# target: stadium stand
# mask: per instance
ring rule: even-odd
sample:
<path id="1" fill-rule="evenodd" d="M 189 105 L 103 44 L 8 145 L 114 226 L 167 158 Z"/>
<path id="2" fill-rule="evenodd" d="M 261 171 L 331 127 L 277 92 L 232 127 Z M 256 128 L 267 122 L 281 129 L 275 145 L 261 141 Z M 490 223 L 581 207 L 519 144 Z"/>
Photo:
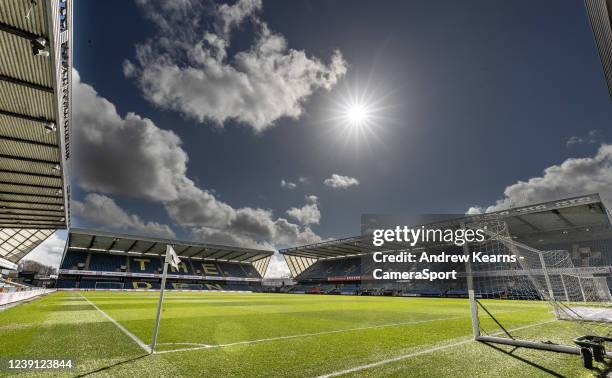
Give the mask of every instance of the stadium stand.
<path id="1" fill-rule="evenodd" d="M 606 274 L 612 288 L 612 229 L 609 212 L 597 194 L 592 194 L 492 213 L 506 222 L 513 238 L 543 250 L 563 250 L 569 252 L 574 266 L 594 274 Z M 423 283 L 418 281 L 388 284 L 372 279 L 372 250 L 371 240 L 367 235 L 280 250 L 297 284 L 287 291 L 291 293 L 383 295 L 421 296 L 436 297 L 467 297 L 468 292 L 464 280 L 456 282 L 440 281 Z M 522 285 L 514 284 L 509 278 L 503 286 L 491 287 L 480 294 L 486 298 L 539 299 L 537 289 L 516 289 Z M 440 271 L 456 270 L 461 274 L 466 274 L 463 262 L 438 265 Z M 460 247 L 446 245 L 428 248 L 431 253 L 436 247 L 452 254 L 464 254 Z M 469 216 L 443 222 L 458 225 L 462 221 L 469 221 Z M 416 271 L 422 270 L 427 264 L 413 263 L 410 269 Z"/>
<path id="2" fill-rule="evenodd" d="M 129 264 L 131 272 L 144 273 L 158 273 L 162 268 L 162 262 L 161 258 L 157 257 L 145 256 L 147 257 L 135 257 L 129 258 L 130 264 Z"/>
<path id="3" fill-rule="evenodd" d="M 181 241 L 139 237 L 86 230 L 72 229 L 69 234 L 63 258 L 60 266 L 57 289 L 159 289 L 163 267 L 163 257 L 167 245 L 172 245 L 182 259 L 177 269 L 169 268 L 166 289 L 183 290 L 234 291 L 262 291 L 261 281 L 273 252 Z"/>
<path id="4" fill-rule="evenodd" d="M 62 263 L 62 268 L 75 270 L 80 269 L 84 269 L 86 261 L 87 255 L 79 253 L 74 253 L 70 250 L 65 257 Z"/>
<path id="5" fill-rule="evenodd" d="M 70 162 L 71 107 L 72 97 L 72 2 L 68 0 L 48 1 L 0 1 L 0 54 L 1 58 L 0 98 L 0 268 L 16 271 L 21 260 L 56 231 L 70 226 L 70 181 L 67 170 Z M 47 293 L 46 288 L 20 288 L 16 292 L 0 296 L 0 305 Z M 2 290 L 9 288 L 9 284 L 2 286 Z M 0 280 L 6 274 L 0 271 Z"/>

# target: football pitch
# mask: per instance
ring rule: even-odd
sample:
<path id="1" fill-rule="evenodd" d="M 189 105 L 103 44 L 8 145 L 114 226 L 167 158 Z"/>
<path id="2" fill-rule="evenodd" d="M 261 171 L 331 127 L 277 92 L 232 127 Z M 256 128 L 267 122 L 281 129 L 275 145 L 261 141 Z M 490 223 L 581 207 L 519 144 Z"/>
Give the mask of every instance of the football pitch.
<path id="1" fill-rule="evenodd" d="M 58 292 L 0 312 L 0 357 L 5 358 L 73 358 L 76 368 L 63 374 L 70 376 L 90 375 L 95 376 L 308 376 L 401 376 L 430 377 L 462 374 L 466 376 L 592 376 L 593 372 L 582 368 L 578 357 L 547 352 L 482 344 L 472 340 L 468 300 L 461 299 L 409 298 L 197 292 L 166 292 L 156 353 L 151 355 L 147 350 L 152 337 L 158 292 Z M 529 339 L 571 342 L 573 322 L 556 321 L 547 304 L 533 301 L 498 301 L 487 301 L 487 308 L 494 309 L 500 321 L 515 334 Z M 9 371 L 0 371 L 0 375 L 9 375 Z M 486 324 L 487 328 L 494 329 L 494 324 Z"/>

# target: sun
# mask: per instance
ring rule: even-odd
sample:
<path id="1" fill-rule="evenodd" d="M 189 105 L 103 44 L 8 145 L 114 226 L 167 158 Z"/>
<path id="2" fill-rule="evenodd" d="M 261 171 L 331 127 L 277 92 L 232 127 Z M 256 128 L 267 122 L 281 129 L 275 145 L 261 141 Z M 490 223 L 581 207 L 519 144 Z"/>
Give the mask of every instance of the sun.
<path id="1" fill-rule="evenodd" d="M 361 103 L 350 104 L 346 109 L 346 113 L 345 115 L 347 123 L 352 126 L 362 126 L 368 122 L 368 112 L 369 114 L 368 108 L 365 104 Z"/>
<path id="2" fill-rule="evenodd" d="M 372 86 L 369 81 L 362 85 L 358 80 L 353 82 L 345 81 L 344 85 L 334 91 L 326 97 L 329 101 L 323 112 L 321 123 L 327 127 L 326 131 L 333 135 L 328 139 L 336 144 L 340 142 L 346 147 L 354 149 L 357 154 L 363 148 L 369 148 L 377 144 L 382 145 L 393 122 L 392 107 L 389 103 L 390 92 L 385 91 L 379 86 Z"/>

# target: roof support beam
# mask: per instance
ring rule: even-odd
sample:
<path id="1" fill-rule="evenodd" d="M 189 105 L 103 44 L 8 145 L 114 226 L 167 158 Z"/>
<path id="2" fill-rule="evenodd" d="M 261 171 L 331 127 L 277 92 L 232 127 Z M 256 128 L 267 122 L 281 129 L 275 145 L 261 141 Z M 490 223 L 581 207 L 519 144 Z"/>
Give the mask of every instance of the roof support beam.
<path id="1" fill-rule="evenodd" d="M 59 199 L 63 199 L 63 195 L 57 195 L 37 194 L 18 192 L 12 192 L 0 190 L 0 195 L 12 195 L 21 196 L 46 198 Z"/>
<path id="2" fill-rule="evenodd" d="M 340 254 L 329 251 L 328 251 L 322 248 L 311 248 L 313 249 L 309 249 L 306 251 L 313 253 L 311 254 L 317 255 L 321 257 L 339 257 L 339 255 Z"/>
<path id="3" fill-rule="evenodd" d="M 4 223 L 0 222 L 0 228 L 16 228 L 39 229 L 48 229 L 50 230 L 63 229 L 66 227 L 64 223 L 50 224 L 40 224 L 32 223 L 14 222 Z"/>
<path id="4" fill-rule="evenodd" d="M 8 217 L 4 214 L 0 214 L 0 222 L 4 223 L 8 223 L 16 221 L 17 222 L 32 222 L 36 224 L 60 223 L 62 222 L 56 219 L 37 219 L 33 220 L 25 219 L 21 219 L 10 217 Z"/>
<path id="5" fill-rule="evenodd" d="M 15 213 L 15 211 L 29 211 L 39 213 L 39 212 L 48 213 L 56 213 L 62 216 L 66 213 L 62 210 L 55 210 L 41 209 L 37 209 L 21 207 L 14 207 L 12 206 L 7 208 L 5 207 L 0 207 L 0 214 L 7 211 L 14 214 L 21 214 L 19 213 Z M 30 214 L 24 213 L 22 214 L 25 215 L 30 215 Z M 32 214 L 33 215 L 38 215 L 36 214 Z"/>
<path id="6" fill-rule="evenodd" d="M 22 223 L 28 224 L 32 223 L 42 225 L 54 225 L 60 223 L 62 223 L 58 220 L 54 220 L 32 219 L 22 219 L 8 218 L 0 217 L 0 223 L 12 223 L 16 222 L 21 224 Z M 22 228 L 28 228 L 23 226 L 22 226 Z"/>
<path id="7" fill-rule="evenodd" d="M 43 142 L 29 140 L 11 137 L 9 136 L 1 136 L 0 134 L 0 140 L 3 140 L 26 144 L 39 146 L 58 149 L 60 147 L 55 144 Z"/>
<path id="8" fill-rule="evenodd" d="M 213 259 L 217 260 L 232 254 L 233 253 L 235 253 L 235 251 L 226 252 L 219 256 L 216 256 L 214 255 L 220 252 L 224 252 L 222 251 L 215 251 L 214 253 L 206 257 L 206 258 Z"/>
<path id="9" fill-rule="evenodd" d="M 239 255 L 235 257 L 232 261 L 236 261 L 241 262 L 249 258 L 249 253 L 246 253 Z M 246 258 L 240 259 L 238 259 L 244 256 L 248 256 Z"/>
<path id="10" fill-rule="evenodd" d="M 213 256 L 218 253 L 222 253 L 224 251 L 219 251 L 214 253 L 213 254 L 208 256 L 207 258 L 217 260 L 223 259 L 227 259 L 227 257 L 240 251 L 230 251 L 217 256 Z"/>
<path id="11" fill-rule="evenodd" d="M 39 118 L 27 115 L 26 114 L 16 113 L 0 109 L 0 115 L 4 115 L 7 116 L 21 119 L 34 122 L 47 123 L 53 122 L 54 121 L 43 118 Z"/>
<path id="12" fill-rule="evenodd" d="M 60 186 L 51 186 L 45 185 L 31 184 L 17 183 L 4 181 L 0 181 L 0 185 L 11 185 L 16 186 L 33 188 L 44 189 L 58 190 L 63 188 Z"/>
<path id="13" fill-rule="evenodd" d="M 41 177 L 45 178 L 60 179 L 61 181 L 61 176 L 49 174 L 42 174 L 29 172 L 10 170 L 0 169 L 0 173 L 6 173 L 10 174 L 23 175 L 35 177 Z"/>
<path id="14" fill-rule="evenodd" d="M 42 37 L 33 33 L 14 27 L 14 26 L 3 23 L 0 22 L 0 30 L 19 37 L 30 40 Z"/>
<path id="15" fill-rule="evenodd" d="M 89 250 L 93 247 L 95 240 L 95 236 L 93 235 L 92 234 L 91 239 L 88 245 L 87 250 Z"/>
<path id="16" fill-rule="evenodd" d="M 59 221 L 63 217 L 59 215 L 53 216 L 53 215 L 21 214 L 15 214 L 11 212 L 7 213 L 0 212 L 0 219 L 4 220 L 8 219 L 25 220 L 30 220 L 53 221 Z"/>
<path id="17" fill-rule="evenodd" d="M 113 240 L 111 244 L 108 248 L 107 250 L 109 251 L 113 249 L 119 239 L 117 238 L 113 239 Z"/>
<path id="18" fill-rule="evenodd" d="M 126 249 L 126 252 L 128 252 L 132 251 L 132 249 L 138 242 L 138 240 L 134 240 L 132 244 Z"/>
<path id="19" fill-rule="evenodd" d="M 19 79 L 0 74 L 0 81 L 2 81 L 21 86 L 27 87 L 32 89 L 49 93 L 54 93 L 54 92 L 53 88 L 34 83 L 29 82 Z"/>
<path id="20" fill-rule="evenodd" d="M 318 259 L 324 258 L 327 258 L 327 256 L 316 255 L 311 253 L 310 254 L 307 250 L 305 251 L 293 251 L 281 254 L 284 256 L 300 257 Z"/>
<path id="21" fill-rule="evenodd" d="M 205 247 L 200 249 L 195 252 L 190 256 L 188 257 L 194 257 L 200 255 L 207 250 L 207 247 Z"/>
<path id="22" fill-rule="evenodd" d="M 153 242 L 149 248 L 148 248 L 144 251 L 141 253 L 148 253 L 158 244 L 155 242 Z"/>
<path id="23" fill-rule="evenodd" d="M 4 205 L 1 204 L 2 203 L 12 203 L 25 204 L 36 205 L 57 206 L 63 206 L 63 204 L 61 203 L 52 203 L 48 202 L 32 201 L 16 200 L 4 199 L 0 198 L 0 203 L 0 209 L 5 208 L 10 208 L 10 206 Z"/>
<path id="24" fill-rule="evenodd" d="M 10 159 L 22 161 L 30 163 L 36 163 L 51 164 L 56 165 L 54 164 L 58 164 L 61 162 L 54 160 L 50 160 L 38 159 L 30 158 L 15 156 L 10 155 L 0 154 L 0 158 Z"/>
<path id="25" fill-rule="evenodd" d="M 553 210 L 553 213 L 559 217 L 565 224 L 566 226 L 571 227 L 575 227 L 575 225 L 557 209 Z"/>

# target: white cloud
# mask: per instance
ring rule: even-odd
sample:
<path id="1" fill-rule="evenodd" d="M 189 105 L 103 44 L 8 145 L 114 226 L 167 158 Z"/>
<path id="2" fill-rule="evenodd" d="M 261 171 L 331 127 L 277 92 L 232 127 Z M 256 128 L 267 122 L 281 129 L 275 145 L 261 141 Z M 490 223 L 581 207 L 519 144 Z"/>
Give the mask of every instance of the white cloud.
<path id="1" fill-rule="evenodd" d="M 169 226 L 155 222 L 144 222 L 137 215 L 129 214 L 124 210 L 112 199 L 106 196 L 93 193 L 86 195 L 83 202 L 72 200 L 71 207 L 74 215 L 80 219 L 93 225 L 110 229 L 126 231 L 130 232 L 134 231 L 139 234 L 148 235 L 165 238 L 174 238 L 176 235 Z"/>
<path id="2" fill-rule="evenodd" d="M 201 122 L 212 121 L 220 127 L 229 119 L 248 125 L 258 132 L 271 127 L 282 117 L 299 118 L 303 111 L 303 103 L 318 89 L 330 90 L 346 72 L 347 65 L 339 51 L 334 51 L 328 64 L 299 50 L 291 49 L 283 35 L 271 31 L 266 23 L 257 16 L 263 5 L 260 0 L 240 0 L 233 5 L 222 4 L 212 11 L 201 4 L 185 0 L 169 5 L 162 1 L 139 1 L 147 16 L 158 26 L 159 32 L 157 36 L 137 46 L 135 62 L 125 61 L 124 72 L 127 77 L 134 78 L 148 101 L 164 109 L 172 109 Z M 228 58 L 230 35 L 235 28 L 244 24 L 248 18 L 256 39 L 248 50 L 240 51 Z M 212 14 L 216 16 L 216 26 L 213 31 L 204 27 L 210 23 L 204 19 Z"/>
<path id="3" fill-rule="evenodd" d="M 348 176 L 344 176 L 336 174 L 332 174 L 330 177 L 324 180 L 324 185 L 337 189 L 345 189 L 350 187 L 359 185 L 359 181 L 355 178 Z"/>
<path id="4" fill-rule="evenodd" d="M 283 179 L 282 179 L 280 183 L 281 188 L 285 188 L 291 190 L 295 189 L 297 186 L 297 184 L 293 182 L 287 181 Z"/>
<path id="5" fill-rule="evenodd" d="M 233 28 L 239 25 L 247 18 L 253 15 L 262 8 L 262 0 L 241 0 L 232 5 L 224 4 L 220 5 L 217 10 L 219 19 L 222 23 L 222 29 L 224 36 L 229 37 L 229 34 Z"/>
<path id="6" fill-rule="evenodd" d="M 488 212 L 526 205 L 593 193 L 599 193 L 603 201 L 609 206 L 612 202 L 612 144 L 602 144 L 593 157 L 579 158 L 570 158 L 558 165 L 554 165 L 545 169 L 542 176 L 530 178 L 526 181 L 520 181 L 507 187 L 504 191 L 504 197 L 497 201 L 495 205 L 490 206 L 485 210 Z"/>
<path id="7" fill-rule="evenodd" d="M 586 136 L 571 136 L 566 142 L 566 147 L 570 147 L 577 144 L 594 144 L 600 142 L 601 138 L 600 134 L 598 130 L 589 130 Z"/>
<path id="8" fill-rule="evenodd" d="M 247 221 L 259 227 L 253 227 L 249 230 L 244 224 L 235 224 L 223 229 L 204 227 L 193 227 L 191 232 L 195 239 L 227 245 L 232 245 L 250 248 L 274 249 L 283 247 L 309 244 L 318 242 L 323 239 L 311 230 L 308 226 L 301 227 L 282 218 L 272 219 L 271 214 L 260 209 L 252 209 L 248 208 L 252 214 Z"/>
<path id="9" fill-rule="evenodd" d="M 31 260 L 54 268 L 58 268 L 62 257 L 66 241 L 65 232 L 55 232 L 25 257 L 24 260 Z"/>
<path id="10" fill-rule="evenodd" d="M 180 138 L 172 132 L 158 128 L 151 120 L 129 112 L 125 117 L 121 117 L 112 103 L 97 94 L 93 87 L 81 82 L 77 71 L 73 70 L 74 121 L 73 137 L 76 142 L 72 144 L 75 156 L 74 163 L 75 174 L 80 186 L 87 191 L 94 191 L 157 201 L 170 201 L 179 197 L 178 182 L 185 176 L 188 157 L 182 148 Z"/>
<path id="11" fill-rule="evenodd" d="M 484 210 L 482 207 L 478 206 L 471 206 L 466 213 L 468 215 L 475 215 L 482 214 Z"/>
<path id="12" fill-rule="evenodd" d="M 319 224 L 321 218 L 321 214 L 318 205 L 318 199 L 315 195 L 306 196 L 306 203 L 303 207 L 299 208 L 293 207 L 286 211 L 287 215 L 295 219 L 302 224 L 306 225 L 313 224 Z"/>
<path id="13" fill-rule="evenodd" d="M 231 239 L 238 245 L 249 244 L 275 246 L 306 244 L 322 240 L 310 228 L 292 223 L 283 218 L 275 218 L 271 210 L 250 207 L 236 208 L 218 199 L 212 191 L 200 187 L 186 175 L 188 158 L 187 154 L 182 148 L 180 138 L 172 132 L 160 129 L 150 120 L 130 112 L 122 118 L 112 103 L 97 94 L 94 88 L 80 81 L 78 73 L 74 70 L 73 91 L 75 96 L 74 119 L 74 141 L 75 154 L 74 165 L 79 186 L 88 191 L 100 193 L 87 197 L 83 204 L 76 204 L 75 215 L 82 208 L 80 216 L 91 222 L 103 222 L 106 217 L 114 223 L 118 218 L 120 227 L 168 233 L 164 225 L 143 221 L 119 208 L 107 195 L 119 195 L 148 201 L 164 206 L 170 218 L 180 226 L 194 229 L 192 233 L 201 235 L 203 241 L 208 237 Z M 104 215 L 88 220 L 87 206 Z"/>

